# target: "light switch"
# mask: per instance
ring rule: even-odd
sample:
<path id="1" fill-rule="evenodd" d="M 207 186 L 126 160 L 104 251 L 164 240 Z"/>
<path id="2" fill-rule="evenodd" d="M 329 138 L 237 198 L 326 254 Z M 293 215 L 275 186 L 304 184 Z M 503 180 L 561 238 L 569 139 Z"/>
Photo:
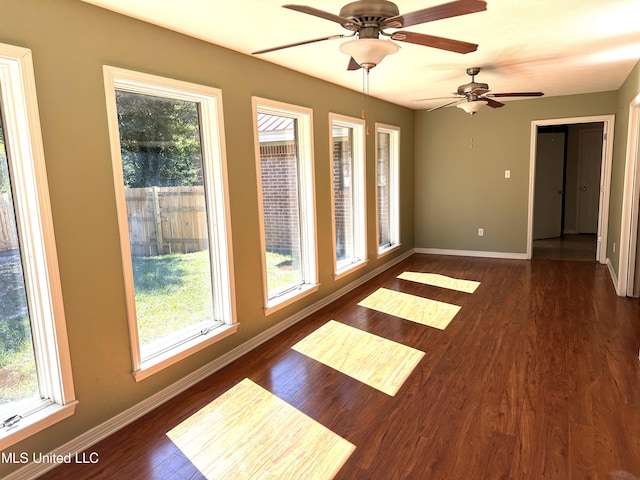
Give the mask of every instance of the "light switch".
<path id="1" fill-rule="evenodd" d="M 505 170 L 505 178 L 508 179 L 511 177 L 511 173 L 510 170 Z"/>

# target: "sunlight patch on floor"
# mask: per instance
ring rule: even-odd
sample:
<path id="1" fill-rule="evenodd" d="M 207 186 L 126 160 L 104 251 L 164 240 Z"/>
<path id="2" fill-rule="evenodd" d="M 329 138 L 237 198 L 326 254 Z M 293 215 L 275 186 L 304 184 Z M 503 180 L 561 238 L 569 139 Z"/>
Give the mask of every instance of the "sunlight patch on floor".
<path id="1" fill-rule="evenodd" d="M 458 291 L 468 293 L 474 293 L 480 284 L 480 282 L 468 280 L 458 279 L 439 274 L 416 272 L 411 272 L 407 271 L 400 274 L 397 278 L 424 284 Z"/>
<path id="2" fill-rule="evenodd" d="M 168 436 L 207 479 L 236 478 L 299 478 L 319 480 L 327 480 L 333 478 L 355 450 L 355 446 L 290 405 L 248 379 L 244 380 L 168 432 Z"/>
<path id="3" fill-rule="evenodd" d="M 424 355 L 424 352 L 332 320 L 316 330 L 292 347 L 296 351 L 326 365 L 391 396 L 395 395 L 404 382 Z"/>
<path id="4" fill-rule="evenodd" d="M 450 304 L 392 290 L 380 288 L 360 302 L 359 301 L 358 305 L 411 321 L 424 325 L 444 330 L 462 307 L 456 305 Z"/>

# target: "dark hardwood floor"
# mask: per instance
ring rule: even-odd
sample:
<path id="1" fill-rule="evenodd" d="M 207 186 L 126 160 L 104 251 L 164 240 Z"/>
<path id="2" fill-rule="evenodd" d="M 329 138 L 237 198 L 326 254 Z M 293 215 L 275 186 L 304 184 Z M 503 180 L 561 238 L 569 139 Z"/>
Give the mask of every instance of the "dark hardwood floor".
<path id="1" fill-rule="evenodd" d="M 308 318 L 117 433 L 89 449 L 99 454 L 99 464 L 65 464 L 44 475 L 43 479 L 192 479 L 205 477 L 167 436 L 167 432 L 241 381 L 246 377 L 355 445 L 355 449 L 334 478 L 341 479 L 640 479 L 640 300 L 616 297 L 607 268 L 594 262 L 538 260 L 527 261 L 415 255 Z M 390 396 L 292 350 L 292 346 L 331 319 L 426 352 L 395 396 Z M 357 306 L 358 302 L 381 287 L 458 305 L 462 308 L 444 331 Z M 473 294 L 396 279 L 404 271 L 426 272 L 482 282 Z"/>
<path id="2" fill-rule="evenodd" d="M 565 234 L 559 237 L 536 240 L 533 241 L 533 259 L 572 260 L 589 261 L 596 262 L 597 235 L 593 234 Z"/>

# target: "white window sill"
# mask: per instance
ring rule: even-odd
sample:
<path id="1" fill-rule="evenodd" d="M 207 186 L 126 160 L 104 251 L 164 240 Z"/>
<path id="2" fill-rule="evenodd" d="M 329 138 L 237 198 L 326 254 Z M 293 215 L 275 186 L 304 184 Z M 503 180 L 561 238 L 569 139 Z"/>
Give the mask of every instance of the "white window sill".
<path id="1" fill-rule="evenodd" d="M 334 279 L 337 280 L 363 267 L 367 265 L 368 261 L 366 258 L 365 260 L 361 260 L 350 264 L 337 270 L 334 275 Z"/>
<path id="2" fill-rule="evenodd" d="M 308 295 L 317 291 L 319 287 L 319 284 L 305 284 L 300 287 L 285 295 L 276 298 L 269 301 L 265 309 L 264 308 L 265 315 L 269 315 L 283 308 Z"/>
<path id="3" fill-rule="evenodd" d="M 394 244 L 390 246 L 378 250 L 377 258 L 381 258 L 398 249 L 402 246 L 399 242 L 398 244 Z"/>
<path id="4" fill-rule="evenodd" d="M 139 369 L 132 373 L 136 381 L 140 381 L 193 354 L 233 334 L 237 331 L 239 323 L 233 324 L 226 324 L 212 330 L 210 335 L 203 336 L 199 336 L 172 349 L 163 354 L 142 362 Z"/>
<path id="5" fill-rule="evenodd" d="M 21 419 L 13 426 L 0 429 L 0 451 L 25 439 L 72 415 L 78 402 L 74 400 L 65 405 L 51 404 Z"/>

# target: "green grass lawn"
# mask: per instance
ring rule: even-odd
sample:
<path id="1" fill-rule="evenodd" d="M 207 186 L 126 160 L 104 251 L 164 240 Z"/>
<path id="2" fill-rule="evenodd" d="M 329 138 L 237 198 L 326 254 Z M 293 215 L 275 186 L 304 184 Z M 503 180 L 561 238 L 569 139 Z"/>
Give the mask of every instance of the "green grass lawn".
<path id="1" fill-rule="evenodd" d="M 34 356 L 32 347 L 24 281 L 19 253 L 16 251 L 0 252 L 0 412 L 4 405 L 14 401 L 39 395 L 38 391 Z"/>
<path id="2" fill-rule="evenodd" d="M 137 319 L 141 345 L 146 345 L 166 337 L 174 335 L 176 331 L 213 319 L 213 310 L 208 250 L 186 254 L 175 254 L 147 257 L 133 257 L 133 263 Z M 291 256 L 267 252 L 267 267 L 270 290 L 295 282 L 300 275 L 299 271 L 291 268 Z"/>
<path id="3" fill-rule="evenodd" d="M 39 392 L 33 351 L 32 346 L 30 341 L 24 341 L 17 350 L 0 352 L 0 412 L 4 412 L 4 407 L 11 402 L 17 401 L 29 398 L 37 398 Z"/>
<path id="4" fill-rule="evenodd" d="M 301 283 L 301 273 L 299 268 L 292 267 L 292 256 L 273 252 L 267 252 L 266 257 L 268 284 L 269 290 L 272 291 L 277 290 L 288 285 L 297 284 Z"/>
<path id="5" fill-rule="evenodd" d="M 141 345 L 147 345 L 157 340 L 170 336 L 175 332 L 213 319 L 213 310 L 209 259 L 207 250 L 188 254 L 176 254 L 148 257 L 133 257 L 133 264 L 137 318 Z"/>
<path id="6" fill-rule="evenodd" d="M 136 309 L 140 340 L 142 346 L 173 336 L 175 332 L 213 319 L 213 310 L 208 251 L 185 254 L 176 254 L 148 257 L 134 257 L 133 262 Z M 20 266 L 19 257 L 0 264 L 0 365 L 0 406 L 17 399 L 32 395 L 37 386 L 26 305 L 23 279 L 18 273 Z M 292 266 L 291 256 L 267 252 L 267 266 L 270 291 L 299 281 L 300 271 Z"/>

